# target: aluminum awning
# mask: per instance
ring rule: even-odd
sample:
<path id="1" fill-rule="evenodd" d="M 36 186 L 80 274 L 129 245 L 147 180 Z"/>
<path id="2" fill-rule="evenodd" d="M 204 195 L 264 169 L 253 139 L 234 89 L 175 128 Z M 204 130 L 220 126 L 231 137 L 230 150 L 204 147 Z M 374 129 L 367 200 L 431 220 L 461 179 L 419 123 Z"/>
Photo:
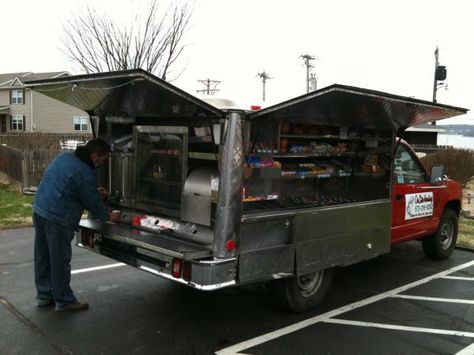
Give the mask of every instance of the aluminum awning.
<path id="1" fill-rule="evenodd" d="M 104 116 L 166 118 L 205 118 L 220 117 L 224 115 L 222 111 L 141 69 L 73 76 L 25 82 L 26 86 L 38 92 L 85 111 L 91 115 Z"/>
<path id="2" fill-rule="evenodd" d="M 0 114 L 5 114 L 9 113 L 9 111 L 10 107 L 8 106 L 0 106 Z"/>
<path id="3" fill-rule="evenodd" d="M 464 108 L 445 105 L 427 101 L 360 88 L 336 84 L 261 110 L 249 115 L 249 119 L 289 119 L 289 121 L 352 127 L 383 128 L 392 128 L 398 132 L 408 127 L 465 114 L 468 110 Z"/>

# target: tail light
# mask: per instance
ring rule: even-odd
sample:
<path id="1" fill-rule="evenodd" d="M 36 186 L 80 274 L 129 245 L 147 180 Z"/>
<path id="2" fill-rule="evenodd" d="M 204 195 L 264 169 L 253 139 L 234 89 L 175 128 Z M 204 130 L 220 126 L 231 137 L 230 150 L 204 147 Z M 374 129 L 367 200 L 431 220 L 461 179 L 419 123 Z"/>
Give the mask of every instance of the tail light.
<path id="1" fill-rule="evenodd" d="M 95 240 L 94 233 L 92 230 L 88 230 L 82 229 L 81 232 L 81 244 L 84 246 L 91 247 L 89 248 L 94 248 L 95 244 Z"/>
<path id="2" fill-rule="evenodd" d="M 184 280 L 189 282 L 191 280 L 192 268 L 192 264 L 189 262 L 184 262 L 183 265 L 182 277 Z"/>
<path id="3" fill-rule="evenodd" d="M 132 226 L 140 226 L 141 224 L 141 220 L 146 218 L 146 216 L 138 215 L 136 215 L 131 218 L 131 222 Z"/>
<path id="4" fill-rule="evenodd" d="M 235 250 L 236 246 L 236 244 L 234 240 L 228 240 L 225 245 L 226 250 L 230 252 L 231 251 Z"/>
<path id="5" fill-rule="evenodd" d="M 172 267 L 171 272 L 172 276 L 176 278 L 180 278 L 181 277 L 183 262 L 181 259 L 174 258 L 172 261 Z"/>

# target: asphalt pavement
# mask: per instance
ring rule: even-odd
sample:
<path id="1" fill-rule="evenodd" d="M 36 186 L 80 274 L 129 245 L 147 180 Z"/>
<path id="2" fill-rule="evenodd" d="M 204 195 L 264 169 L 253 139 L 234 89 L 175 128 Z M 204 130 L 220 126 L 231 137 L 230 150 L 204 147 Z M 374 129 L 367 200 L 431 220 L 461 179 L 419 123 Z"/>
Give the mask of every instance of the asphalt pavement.
<path id="1" fill-rule="evenodd" d="M 474 255 L 471 251 L 456 250 L 451 258 L 440 262 L 426 259 L 418 242 L 397 246 L 390 253 L 372 260 L 337 270 L 330 295 L 318 309 L 304 314 L 293 314 L 280 309 L 272 303 L 269 293 L 253 288 L 233 288 L 210 292 L 197 291 L 128 266 L 119 265 L 115 261 L 73 246 L 72 287 L 79 300 L 90 302 L 90 310 L 77 313 L 59 313 L 50 308 L 45 309 L 36 307 L 33 279 L 33 229 L 20 229 L 0 231 L 0 354 L 235 354 L 474 354 Z"/>

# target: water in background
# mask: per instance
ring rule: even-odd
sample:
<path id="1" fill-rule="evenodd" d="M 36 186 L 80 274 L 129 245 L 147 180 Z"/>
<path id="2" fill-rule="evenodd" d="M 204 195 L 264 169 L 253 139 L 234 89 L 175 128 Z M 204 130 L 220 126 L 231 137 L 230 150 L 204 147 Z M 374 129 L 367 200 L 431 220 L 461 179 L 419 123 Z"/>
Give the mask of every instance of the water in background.
<path id="1" fill-rule="evenodd" d="M 456 148 L 459 148 L 474 149 L 474 137 L 460 135 L 452 134 L 442 134 L 438 133 L 437 138 L 437 144 L 440 145 L 447 145 L 452 146 Z"/>

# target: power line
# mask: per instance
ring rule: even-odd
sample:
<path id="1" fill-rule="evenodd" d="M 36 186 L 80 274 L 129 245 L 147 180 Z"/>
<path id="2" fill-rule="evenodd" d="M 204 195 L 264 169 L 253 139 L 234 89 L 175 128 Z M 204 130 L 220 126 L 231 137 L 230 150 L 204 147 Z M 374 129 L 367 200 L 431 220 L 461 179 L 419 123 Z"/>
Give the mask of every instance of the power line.
<path id="1" fill-rule="evenodd" d="M 204 89 L 196 90 L 196 92 L 205 94 L 206 95 L 213 95 L 220 90 L 216 87 L 223 81 L 217 80 L 212 80 L 208 78 L 209 79 L 204 79 L 196 80 L 200 83 L 204 85 Z"/>

